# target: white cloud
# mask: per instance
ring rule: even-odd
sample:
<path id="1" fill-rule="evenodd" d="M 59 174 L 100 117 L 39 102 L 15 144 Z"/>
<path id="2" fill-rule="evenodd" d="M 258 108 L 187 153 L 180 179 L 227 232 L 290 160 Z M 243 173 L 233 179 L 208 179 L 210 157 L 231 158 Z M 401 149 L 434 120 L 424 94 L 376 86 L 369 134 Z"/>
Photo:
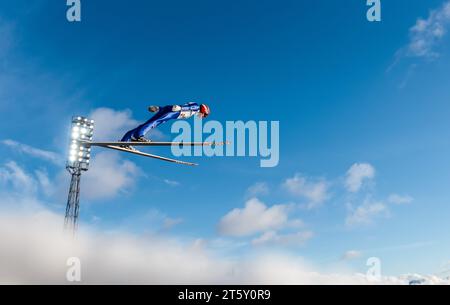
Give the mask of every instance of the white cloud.
<path id="1" fill-rule="evenodd" d="M 309 231 L 305 231 L 293 233 L 285 234 L 279 234 L 275 231 L 267 231 L 259 237 L 252 240 L 252 245 L 258 245 L 275 244 L 285 246 L 301 246 L 305 244 L 305 242 L 312 238 L 314 236 L 313 232 Z"/>
<path id="2" fill-rule="evenodd" d="M 315 182 L 309 181 L 304 177 L 297 173 L 293 178 L 287 178 L 283 184 L 283 187 L 287 189 L 289 193 L 296 196 L 306 198 L 309 202 L 307 206 L 309 208 L 314 208 L 318 206 L 325 201 L 328 197 L 327 190 L 328 192 L 328 185 L 325 181 L 321 181 Z"/>
<path id="3" fill-rule="evenodd" d="M 95 125 L 94 138 L 97 141 L 112 141 L 119 140 L 125 133 L 127 131 L 138 126 L 138 122 L 132 118 L 132 114 L 130 110 L 117 111 L 113 109 L 107 108 L 97 108 L 91 112 L 89 117 L 95 121 Z"/>
<path id="4" fill-rule="evenodd" d="M 121 231 L 136 232 L 144 232 L 147 234 L 152 234 L 158 232 L 164 232 L 169 230 L 173 228 L 183 222 L 183 218 L 174 218 L 170 217 L 164 213 L 159 210 L 153 208 L 143 213 L 142 211 L 137 214 L 129 216 L 124 216 L 120 223 L 115 226 Z"/>
<path id="5" fill-rule="evenodd" d="M 18 142 L 13 140 L 8 139 L 2 141 L 3 144 L 12 148 L 21 153 L 24 153 L 30 155 L 30 156 L 42 159 L 46 161 L 49 161 L 57 165 L 59 165 L 63 164 L 63 161 L 61 156 L 53 152 L 40 149 L 24 144 Z"/>
<path id="6" fill-rule="evenodd" d="M 256 197 L 262 195 L 267 195 L 269 192 L 269 188 L 266 182 L 257 182 L 249 187 L 246 191 L 246 196 L 252 198 L 252 197 Z"/>
<path id="7" fill-rule="evenodd" d="M 349 209 L 349 213 L 346 219 L 346 226 L 352 226 L 365 225 L 372 224 L 375 218 L 380 217 L 386 217 L 389 215 L 389 211 L 385 204 L 382 202 L 377 201 L 373 201 L 369 199 L 365 199 L 363 204 L 362 204 L 355 209 L 351 207 Z"/>
<path id="8" fill-rule="evenodd" d="M 48 175 L 47 171 L 43 170 L 36 170 L 35 173 L 36 178 L 38 182 L 40 188 L 46 196 L 50 196 L 54 194 L 55 190 L 55 188 L 53 184 Z"/>
<path id="9" fill-rule="evenodd" d="M 225 275 L 224 266 L 218 265 L 213 259 L 198 251 L 193 251 L 185 248 L 179 243 L 161 238 L 148 236 L 144 238 L 125 234 L 114 234 L 106 235 L 100 232 L 80 231 L 76 241 L 72 240 L 70 234 L 66 235 L 62 234 L 62 217 L 49 213 L 43 213 L 25 218 L 2 215 L 0 223 L 0 240 L 2 245 L 9 248 L 0 254 L 0 283 L 9 283 L 13 284 L 24 283 L 54 283 L 69 284 L 64 277 L 67 271 L 66 260 L 70 257 L 79 257 L 82 263 L 82 283 L 108 283 L 112 284 L 125 283 L 133 284 L 142 283 L 207 283 L 216 281 L 215 271 Z M 214 274 L 209 270 L 215 270 Z"/>
<path id="10" fill-rule="evenodd" d="M 5 164 L 4 167 L 0 167 L 0 183 L 8 189 L 15 192 L 23 194 L 33 194 L 37 192 L 37 188 L 38 186 L 33 176 L 28 173 L 14 161 L 10 161 Z"/>
<path id="11" fill-rule="evenodd" d="M 172 180 L 168 179 L 163 179 L 164 183 L 170 186 L 174 186 L 172 187 L 178 186 L 181 184 L 177 181 Z"/>
<path id="12" fill-rule="evenodd" d="M 132 189 L 137 178 L 140 174 L 140 170 L 133 162 L 121 159 L 119 155 L 115 152 L 105 151 L 95 155 L 92 160 L 90 170 L 83 174 L 82 185 L 82 197 L 88 200 L 96 200 L 113 198 L 120 193 L 126 193 L 128 189 Z M 0 183 L 3 188 L 24 195 L 34 195 L 41 193 L 48 197 L 55 195 L 60 195 L 67 192 L 68 188 L 69 176 L 66 171 L 61 171 L 55 178 L 50 178 L 46 170 L 42 169 L 35 170 L 31 172 L 26 171 L 22 166 L 13 161 L 10 161 L 0 168 Z"/>
<path id="13" fill-rule="evenodd" d="M 402 283 L 408 284 L 411 285 L 450 285 L 450 278 L 448 277 L 445 278 L 434 275 L 426 275 L 426 276 L 418 274 L 409 274 L 398 277 L 398 280 Z"/>
<path id="14" fill-rule="evenodd" d="M 406 55 L 414 57 L 434 58 L 440 55 L 435 49 L 436 45 L 440 42 L 447 33 L 450 22 L 450 1 L 446 1 L 440 8 L 431 11 L 427 19 L 418 19 L 415 25 L 410 30 L 410 41 L 406 49 Z"/>
<path id="15" fill-rule="evenodd" d="M 166 217 L 165 219 L 164 217 L 162 228 L 164 230 L 169 230 L 181 223 L 183 222 L 183 219 L 181 218 L 174 218 Z"/>
<path id="16" fill-rule="evenodd" d="M 288 218 L 288 207 L 285 205 L 276 205 L 268 207 L 262 202 L 255 198 L 252 198 L 245 203 L 245 207 L 242 209 L 234 209 L 224 216 L 220 221 L 218 226 L 218 230 L 220 234 L 228 236 L 246 236 L 261 232 L 280 228 L 285 226 L 289 223 Z"/>
<path id="17" fill-rule="evenodd" d="M 91 161 L 90 170 L 83 175 L 82 196 L 89 200 L 96 200 L 113 198 L 120 193 L 126 193 L 128 189 L 132 188 L 139 174 L 139 169 L 133 162 L 122 159 L 118 153 L 110 151 L 103 151 L 94 155 Z M 35 177 L 30 174 L 26 174 L 24 170 L 14 162 L 10 162 L 0 171 L 1 179 L 6 180 L 9 176 L 9 181 L 15 185 L 22 184 L 22 190 L 29 192 L 32 188 L 34 193 L 38 187 L 48 196 L 64 191 L 68 188 L 67 183 L 67 173 L 63 171 L 53 180 L 49 178 L 46 170 L 39 170 L 35 171 Z M 101 140 L 112 140 L 111 136 L 117 132 L 119 135 L 121 129 L 125 129 L 137 124 L 135 120 L 131 120 L 129 111 L 116 111 L 105 108 L 100 108 L 92 112 L 92 116 L 96 121 L 96 133 Z M 39 149 L 11 140 L 4 140 L 2 143 L 18 151 L 59 165 L 62 164 L 62 158 L 56 153 Z M 176 181 L 165 180 L 165 183 L 175 185 Z"/>
<path id="18" fill-rule="evenodd" d="M 71 284 L 65 279 L 68 269 L 66 262 L 69 257 L 78 257 L 81 263 L 81 284 L 255 284 L 408 284 L 412 278 L 428 284 L 449 284 L 449 281 L 435 276 L 410 275 L 399 277 L 383 277 L 380 282 L 369 282 L 364 274 L 341 270 L 338 274 L 315 267 L 301 257 L 285 254 L 272 254 L 260 252 L 256 255 L 223 256 L 210 250 L 203 239 L 198 239 L 188 242 L 165 235 L 161 237 L 157 235 L 137 235 L 118 231 L 105 233 L 82 223 L 76 239 L 72 238 L 71 234 L 63 234 L 62 228 L 63 214 L 59 215 L 42 208 L 36 208 L 35 201 L 19 200 L 14 202 L 16 210 L 7 212 L 2 208 L 0 212 L 0 243 L 2 247 L 0 254 L 0 284 Z M 0 199 L 0 208 L 9 204 L 3 195 Z M 27 208 L 34 205 L 34 209 Z"/>
<path id="19" fill-rule="evenodd" d="M 364 181 L 374 178 L 375 174 L 375 170 L 373 166 L 367 163 L 354 163 L 347 172 L 345 183 L 346 187 L 349 192 L 355 192 L 359 191 Z"/>
<path id="20" fill-rule="evenodd" d="M 0 254 L 0 284 L 70 284 L 66 279 L 68 257 L 79 257 L 81 264 L 81 284 L 267 284 L 369 284 L 363 274 L 329 274 L 317 270 L 301 258 L 287 255 L 275 255 L 261 254 L 256 256 L 233 259 L 214 255 L 201 247 L 186 245 L 175 239 L 161 238 L 155 235 L 142 237 L 123 233 L 104 233 L 91 228 L 80 231 L 76 239 L 62 232 L 62 216 L 44 210 L 31 215 L 0 213 L 0 243 L 2 247 Z M 403 283 L 400 279 L 389 279 L 390 282 Z"/>
<path id="21" fill-rule="evenodd" d="M 412 202 L 414 198 L 408 195 L 404 195 L 392 194 L 388 197 L 388 202 L 390 203 L 402 205 L 400 204 L 408 204 Z"/>
<path id="22" fill-rule="evenodd" d="M 353 250 L 347 250 L 342 256 L 342 260 L 351 260 L 355 259 L 360 258 L 362 254 L 361 251 Z"/>
<path id="23" fill-rule="evenodd" d="M 84 174 L 83 181 L 83 197 L 92 200 L 113 198 L 121 192 L 126 192 L 132 189 L 135 181 L 140 172 L 137 166 L 132 162 L 128 160 L 124 160 L 115 152 L 104 151 L 97 154 L 93 157 L 89 171 Z"/>

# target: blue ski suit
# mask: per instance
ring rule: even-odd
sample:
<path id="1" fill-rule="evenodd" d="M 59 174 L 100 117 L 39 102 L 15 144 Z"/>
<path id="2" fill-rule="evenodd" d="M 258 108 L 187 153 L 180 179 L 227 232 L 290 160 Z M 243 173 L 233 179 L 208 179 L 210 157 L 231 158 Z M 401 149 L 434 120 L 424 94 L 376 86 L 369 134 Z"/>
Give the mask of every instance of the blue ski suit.
<path id="1" fill-rule="evenodd" d="M 175 105 L 171 105 L 160 107 L 158 111 L 154 116 L 144 123 L 126 133 L 121 140 L 121 142 L 127 142 L 132 141 L 132 138 L 137 139 L 143 136 L 147 133 L 152 129 L 155 128 L 161 124 L 171 120 L 178 119 L 185 119 L 190 117 L 200 112 L 200 106 L 196 103 L 192 102 L 179 106 Z"/>

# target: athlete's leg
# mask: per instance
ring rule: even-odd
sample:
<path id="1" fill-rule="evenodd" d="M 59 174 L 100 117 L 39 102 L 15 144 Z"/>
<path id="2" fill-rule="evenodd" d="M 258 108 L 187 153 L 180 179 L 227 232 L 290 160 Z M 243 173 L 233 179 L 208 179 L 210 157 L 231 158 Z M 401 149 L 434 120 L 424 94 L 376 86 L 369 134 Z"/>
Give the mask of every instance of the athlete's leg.
<path id="1" fill-rule="evenodd" d="M 123 138 L 119 141 L 123 142 L 127 142 L 131 141 L 131 138 L 134 133 L 135 133 L 136 129 L 133 129 L 129 131 L 122 137 Z"/>
<path id="2" fill-rule="evenodd" d="M 162 107 L 157 114 L 156 114 L 150 119 L 145 123 L 129 131 L 125 134 L 121 140 L 121 142 L 129 142 L 133 140 L 132 138 L 138 139 L 137 135 L 138 134 L 137 130 L 140 128 L 141 128 L 147 124 L 151 123 L 154 119 L 155 120 L 163 114 L 169 111 L 169 108 L 165 109 L 165 107 Z"/>
<path id="3" fill-rule="evenodd" d="M 144 137 L 150 130 L 170 120 L 178 118 L 179 114 L 179 112 L 171 112 L 173 111 L 166 112 L 168 111 L 162 112 L 161 109 L 158 113 L 146 122 L 135 129 L 134 134 L 131 136 L 136 139 L 140 137 Z"/>

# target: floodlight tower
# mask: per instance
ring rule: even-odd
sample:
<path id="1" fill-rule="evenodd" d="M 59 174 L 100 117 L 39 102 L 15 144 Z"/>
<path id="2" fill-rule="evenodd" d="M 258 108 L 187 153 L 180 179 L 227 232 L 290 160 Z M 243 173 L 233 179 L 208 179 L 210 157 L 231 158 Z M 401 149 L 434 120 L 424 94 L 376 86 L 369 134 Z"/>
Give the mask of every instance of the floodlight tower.
<path id="1" fill-rule="evenodd" d="M 66 166 L 66 168 L 71 175 L 71 179 L 65 215 L 65 228 L 74 232 L 76 231 L 79 212 L 80 188 L 80 183 L 81 173 L 89 169 L 91 150 L 89 142 L 92 142 L 94 127 L 94 121 L 84 117 L 78 116 L 72 118 L 71 131 L 71 137 L 69 157 Z"/>

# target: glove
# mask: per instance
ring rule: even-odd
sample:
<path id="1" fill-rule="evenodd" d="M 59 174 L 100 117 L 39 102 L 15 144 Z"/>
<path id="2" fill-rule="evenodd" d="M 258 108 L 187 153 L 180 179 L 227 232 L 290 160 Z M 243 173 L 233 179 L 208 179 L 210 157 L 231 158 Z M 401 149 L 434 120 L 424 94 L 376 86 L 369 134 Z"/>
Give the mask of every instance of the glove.
<path id="1" fill-rule="evenodd" d="M 152 113 L 159 111 L 159 107 L 157 106 L 150 106 L 149 108 L 148 106 L 148 111 L 150 112 L 154 112 Z"/>
<path id="2" fill-rule="evenodd" d="M 174 105 L 172 108 L 173 113 L 174 112 L 178 112 L 182 110 L 182 107 L 178 105 Z"/>

